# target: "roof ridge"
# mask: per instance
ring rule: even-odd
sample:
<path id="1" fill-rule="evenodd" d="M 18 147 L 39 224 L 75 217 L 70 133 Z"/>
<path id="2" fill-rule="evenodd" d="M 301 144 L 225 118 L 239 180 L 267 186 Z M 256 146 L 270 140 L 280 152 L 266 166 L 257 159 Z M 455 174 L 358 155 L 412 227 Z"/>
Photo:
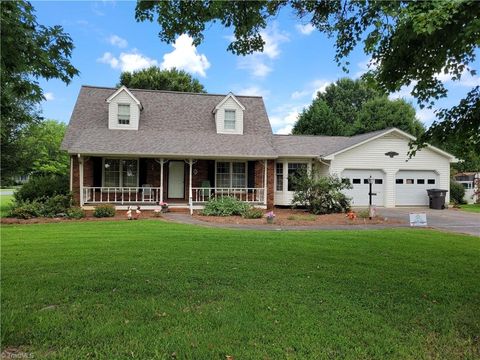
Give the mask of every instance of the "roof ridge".
<path id="1" fill-rule="evenodd" d="M 152 92 L 164 93 L 181 94 L 195 95 L 208 96 L 222 96 L 226 97 L 231 93 L 236 97 L 251 98 L 263 98 L 262 96 L 254 95 L 238 95 L 230 92 L 226 94 L 210 93 L 204 93 L 186 92 L 178 91 L 164 90 L 146 89 L 130 88 L 126 87 L 131 91 Z M 89 85 L 81 85 L 81 87 L 102 89 L 109 90 L 117 90 L 120 88 L 114 87 L 103 86 Z"/>

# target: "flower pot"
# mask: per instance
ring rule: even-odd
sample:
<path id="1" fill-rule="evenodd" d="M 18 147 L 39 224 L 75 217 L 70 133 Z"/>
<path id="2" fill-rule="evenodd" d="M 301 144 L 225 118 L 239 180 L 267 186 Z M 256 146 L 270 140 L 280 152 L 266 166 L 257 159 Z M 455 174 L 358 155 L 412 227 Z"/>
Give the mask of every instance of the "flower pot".
<path id="1" fill-rule="evenodd" d="M 269 224 L 273 224 L 274 222 L 274 218 L 272 217 L 268 217 L 266 218 L 267 220 L 268 225 Z"/>

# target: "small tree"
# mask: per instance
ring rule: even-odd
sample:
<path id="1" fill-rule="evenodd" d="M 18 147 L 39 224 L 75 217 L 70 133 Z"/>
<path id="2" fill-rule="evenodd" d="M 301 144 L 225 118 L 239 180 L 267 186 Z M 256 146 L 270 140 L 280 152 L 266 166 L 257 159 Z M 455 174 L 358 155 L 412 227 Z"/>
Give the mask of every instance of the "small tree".
<path id="1" fill-rule="evenodd" d="M 464 204 L 465 202 L 464 198 L 465 196 L 465 189 L 463 185 L 453 179 L 451 179 L 450 184 L 450 195 L 452 202 L 456 205 Z"/>
<path id="2" fill-rule="evenodd" d="M 350 198 L 343 194 L 342 190 L 351 188 L 351 185 L 334 176 L 321 176 L 315 171 L 308 172 L 302 171 L 288 179 L 294 183 L 294 196 L 292 202 L 293 206 L 305 206 L 312 214 L 325 214 L 345 212 L 350 208 Z"/>

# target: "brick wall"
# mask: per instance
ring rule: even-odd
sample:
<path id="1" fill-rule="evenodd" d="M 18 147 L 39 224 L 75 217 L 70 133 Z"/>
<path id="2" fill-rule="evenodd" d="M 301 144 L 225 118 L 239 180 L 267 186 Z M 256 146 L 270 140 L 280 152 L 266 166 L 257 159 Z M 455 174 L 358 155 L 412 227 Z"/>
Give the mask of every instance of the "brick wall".
<path id="1" fill-rule="evenodd" d="M 272 209 L 274 205 L 274 160 L 268 160 L 267 163 L 267 208 Z M 264 160 L 259 160 L 255 162 L 255 188 L 264 188 L 264 175 L 265 177 L 264 168 Z"/>

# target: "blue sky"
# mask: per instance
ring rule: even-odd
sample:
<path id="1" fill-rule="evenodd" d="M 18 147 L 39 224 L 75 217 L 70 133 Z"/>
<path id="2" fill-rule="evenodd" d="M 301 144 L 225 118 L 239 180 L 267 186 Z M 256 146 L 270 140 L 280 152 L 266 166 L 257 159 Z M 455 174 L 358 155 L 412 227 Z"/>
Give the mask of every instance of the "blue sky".
<path id="1" fill-rule="evenodd" d="M 315 94 L 340 77 L 348 76 L 354 78 L 365 71 L 369 59 L 359 47 L 350 55 L 350 71 L 347 75 L 334 62 L 334 41 L 308 26 L 300 24 L 288 9 L 284 9 L 263 33 L 266 44 L 264 52 L 243 57 L 226 52 L 233 31 L 214 24 L 207 29 L 204 42 L 195 49 L 188 37 L 184 35 L 178 38 L 175 44 L 163 44 L 158 37 L 158 25 L 149 22 L 137 23 L 134 18 L 135 2 L 113 1 L 90 2 L 86 1 L 69 2 L 65 1 L 33 1 L 39 23 L 45 25 L 62 25 L 74 42 L 75 46 L 71 62 L 81 72 L 68 87 L 60 81 L 41 81 L 47 100 L 42 105 L 44 117 L 68 122 L 81 85 L 116 86 L 122 70 L 136 70 L 153 64 L 165 68 L 175 67 L 184 69 L 199 79 L 210 93 L 229 93 L 263 96 L 274 133 L 289 133 L 298 113 L 311 102 Z M 449 90 L 449 97 L 440 101 L 438 106 L 453 106 L 474 84 L 480 84 L 480 77 L 464 76 L 460 82 L 452 82 L 442 75 Z M 428 126 L 434 118 L 433 109 L 417 110 L 417 117 Z M 407 88 L 391 97 L 402 97 L 414 103 Z"/>

